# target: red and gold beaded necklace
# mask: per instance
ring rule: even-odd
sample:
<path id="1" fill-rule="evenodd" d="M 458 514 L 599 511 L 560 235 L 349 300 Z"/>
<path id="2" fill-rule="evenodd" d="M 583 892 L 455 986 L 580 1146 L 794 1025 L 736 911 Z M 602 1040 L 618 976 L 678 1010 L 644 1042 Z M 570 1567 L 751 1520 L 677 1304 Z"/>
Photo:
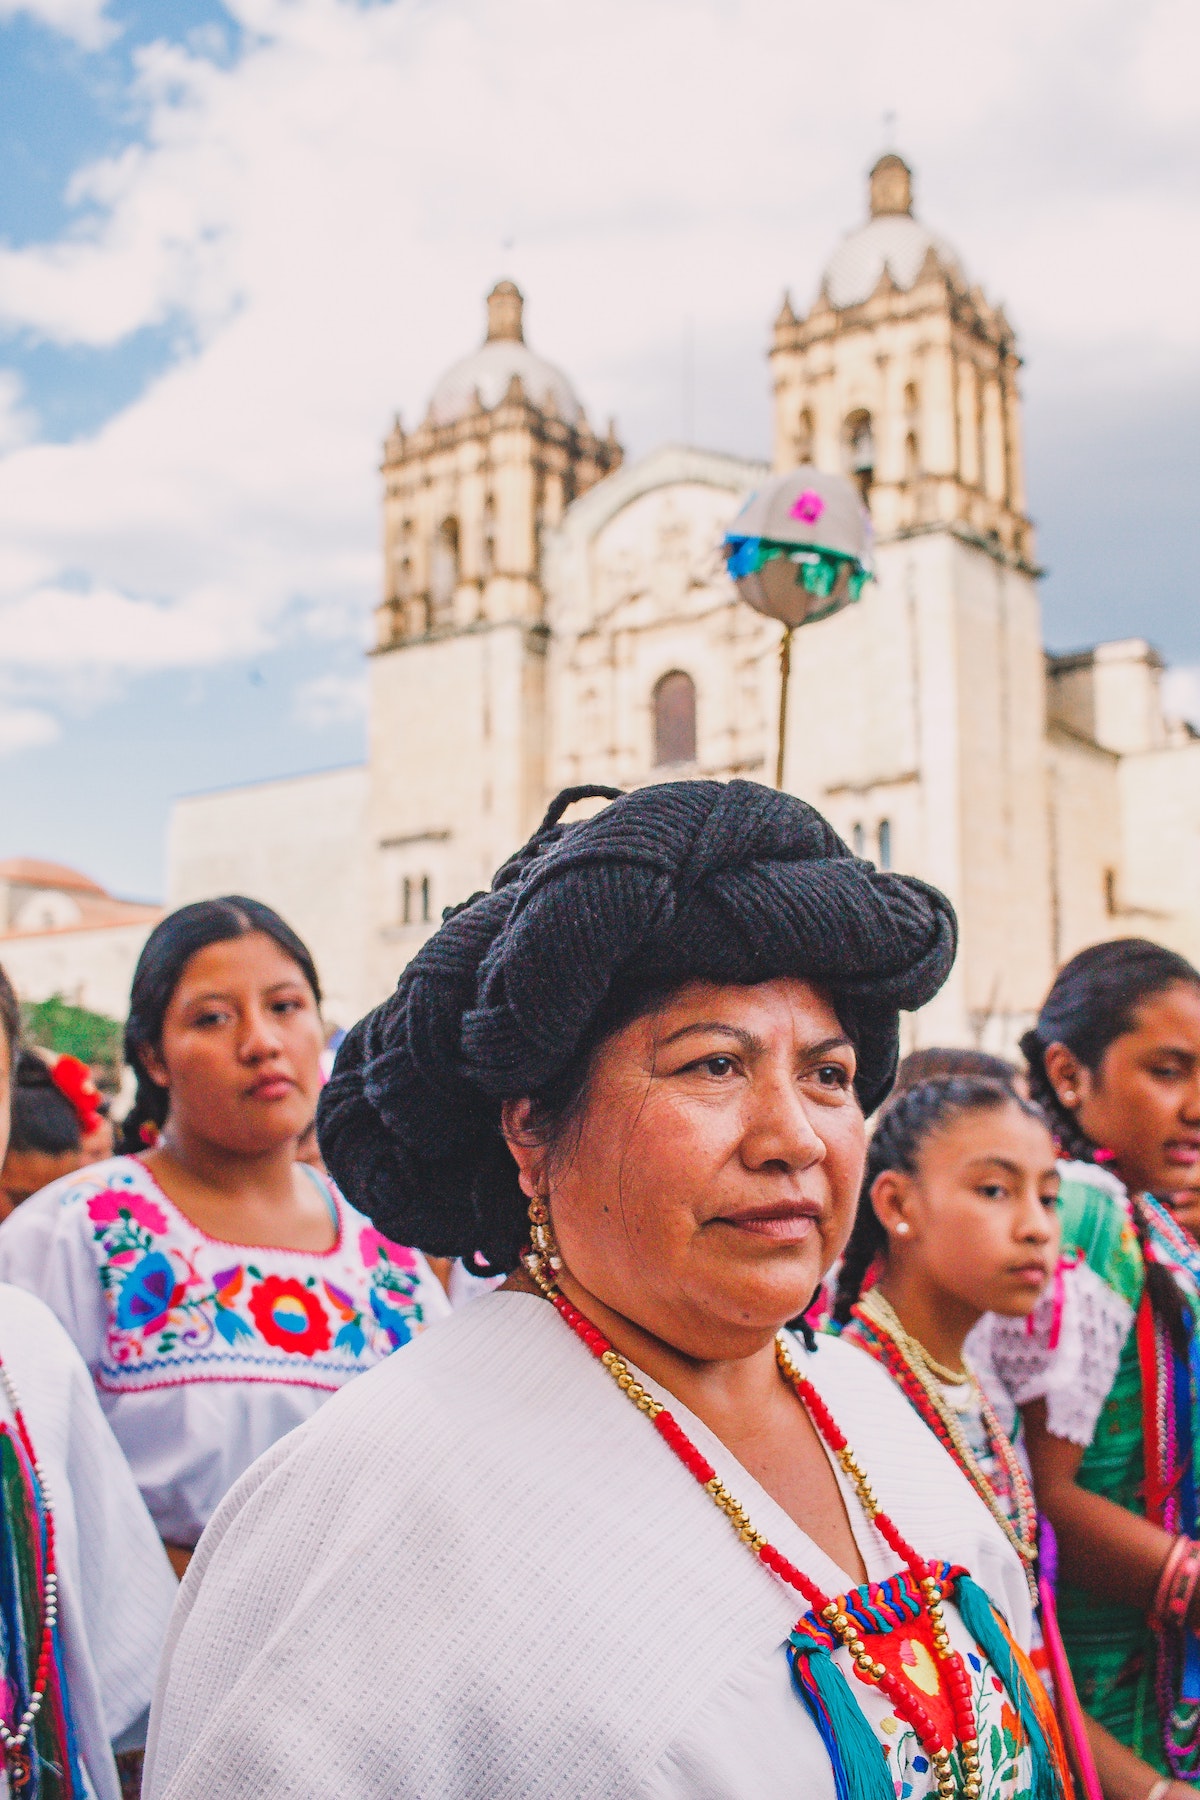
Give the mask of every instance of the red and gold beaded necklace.
<path id="1" fill-rule="evenodd" d="M 1014 1447 L 972 1372 L 966 1368 L 960 1376 L 935 1364 L 922 1344 L 905 1330 L 896 1313 L 877 1288 L 873 1288 L 852 1308 L 850 1328 L 843 1334 L 886 1368 L 911 1404 L 952 1455 L 1023 1561 L 1034 1605 L 1039 1601 L 1034 1567 L 1037 1559 L 1037 1507 Z M 940 1387 L 941 1381 L 971 1384 L 978 1398 L 984 1430 L 1013 1500 L 1014 1517 L 1010 1518 L 974 1454 Z"/>
<path id="2" fill-rule="evenodd" d="M 560 1292 L 549 1270 L 556 1264 L 545 1206 L 537 1202 L 531 1207 L 535 1245 L 524 1257 L 524 1266 L 555 1309 L 726 1516 L 743 1542 L 777 1578 L 800 1594 L 834 1640 L 848 1650 L 858 1680 L 880 1689 L 901 1719 L 911 1726 L 932 1764 L 940 1800 L 977 1800 L 982 1790 L 977 1732 L 968 1672 L 947 1631 L 942 1604 L 945 1583 L 960 1573 L 940 1564 L 938 1573 L 907 1541 L 878 1503 L 863 1470 L 820 1395 L 794 1364 L 782 1337 L 776 1343 L 777 1365 L 854 1486 L 864 1513 L 908 1570 L 916 1603 L 910 1611 L 910 1633 L 918 1634 L 923 1613 L 932 1654 L 925 1659 L 931 1673 L 936 1672 L 936 1691 L 932 1693 L 904 1669 L 882 1635 L 877 1644 L 887 1661 L 869 1651 L 862 1635 L 863 1614 L 848 1595 L 828 1596 L 752 1526 L 749 1517 L 669 1411 L 648 1392 L 604 1335 Z M 964 1777 L 959 1791 L 952 1759 L 957 1748 Z"/>

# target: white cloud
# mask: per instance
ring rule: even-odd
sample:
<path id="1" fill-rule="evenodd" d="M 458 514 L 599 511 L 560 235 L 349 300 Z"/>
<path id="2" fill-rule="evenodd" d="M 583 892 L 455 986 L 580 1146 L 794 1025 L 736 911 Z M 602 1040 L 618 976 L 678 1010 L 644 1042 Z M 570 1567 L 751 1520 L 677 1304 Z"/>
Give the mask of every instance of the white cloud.
<path id="1" fill-rule="evenodd" d="M 17 394 L 0 416 L 18 419 L 0 466 L 0 654 L 51 683 L 81 669 L 127 674 L 254 653 L 297 629 L 357 634 L 378 588 L 378 445 L 394 407 L 418 414 L 440 370 L 479 339 L 484 291 L 505 272 L 526 288 L 531 339 L 570 371 L 596 423 L 612 414 L 642 442 L 678 431 L 679 347 L 691 319 L 703 436 L 749 449 L 765 414 L 764 334 L 785 283 L 806 303 L 831 245 L 861 215 L 861 174 L 880 142 L 875 120 L 898 103 L 900 140 L 917 161 L 920 206 L 1064 381 L 1200 365 L 1195 296 L 1200 197 L 1179 177 L 1200 132 L 1194 88 L 1180 77 L 1160 108 L 1160 85 L 1192 24 L 1178 0 L 1131 10 L 1111 0 L 1013 0 L 998 34 L 994 14 L 938 0 L 819 7 L 811 0 L 581 0 L 450 0 L 438 7 L 342 0 L 228 0 L 246 46 L 236 61 L 163 43 L 139 51 L 136 101 L 146 112 L 145 141 L 75 175 L 76 222 L 56 242 L 0 251 L 0 318 L 59 345 L 112 346 L 146 325 L 179 331 L 175 365 L 93 436 L 70 444 L 28 443 Z M 38 15 L 80 36 L 103 25 L 103 8 L 83 0 L 42 0 Z M 741 399 L 705 416 L 706 366 L 738 369 Z M 333 689 L 297 701 L 331 716 Z"/>
<path id="2" fill-rule="evenodd" d="M 37 422 L 32 410 L 26 404 L 22 383 L 12 371 L 0 368 L 0 456 L 14 448 L 29 441 L 35 434 Z"/>
<path id="3" fill-rule="evenodd" d="M 106 0 L 0 0 L 0 20 L 24 15 L 71 39 L 88 49 L 96 49 L 110 41 L 116 29 L 106 15 Z"/>
<path id="4" fill-rule="evenodd" d="M 365 715 L 367 704 L 367 681 L 365 675 L 344 675 L 332 673 L 310 679 L 302 684 L 295 693 L 293 710 L 300 723 L 317 730 L 358 720 Z"/>
<path id="5" fill-rule="evenodd" d="M 52 715 L 38 708 L 9 705 L 0 697 L 0 758 L 23 750 L 44 746 L 59 737 L 59 724 Z"/>

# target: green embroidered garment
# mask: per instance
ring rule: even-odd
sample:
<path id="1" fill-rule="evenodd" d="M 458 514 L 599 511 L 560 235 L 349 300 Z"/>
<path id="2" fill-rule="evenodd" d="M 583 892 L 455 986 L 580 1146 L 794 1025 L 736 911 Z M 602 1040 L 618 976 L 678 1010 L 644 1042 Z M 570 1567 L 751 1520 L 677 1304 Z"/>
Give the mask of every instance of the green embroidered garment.
<path id="1" fill-rule="evenodd" d="M 1145 1454 L 1143 1384 L 1135 1323 L 1145 1287 L 1145 1260 L 1128 1194 L 1114 1175 L 1090 1164 L 1064 1164 L 1060 1204 L 1064 1252 L 1058 1277 L 1030 1320 L 991 1320 L 987 1354 L 1010 1402 L 1018 1406 L 1041 1397 L 1046 1403 L 1048 1428 L 1054 1436 L 1085 1446 L 1077 1479 L 1080 1486 L 1144 1517 Z M 1156 1695 L 1156 1638 L 1140 1609 L 1098 1597 L 1062 1580 L 1058 1594 L 1059 1622 L 1083 1706 L 1118 1738 L 1165 1774 L 1170 1773 L 1164 1751 L 1164 1725 Z M 1191 1295 L 1190 1281 L 1179 1283 Z"/>

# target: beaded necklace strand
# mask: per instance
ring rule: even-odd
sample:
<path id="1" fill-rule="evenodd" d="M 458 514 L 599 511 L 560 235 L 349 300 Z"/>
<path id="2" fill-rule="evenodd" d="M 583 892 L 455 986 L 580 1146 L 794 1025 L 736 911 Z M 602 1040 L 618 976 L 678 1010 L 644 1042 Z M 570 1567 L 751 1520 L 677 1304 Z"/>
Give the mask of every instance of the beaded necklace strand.
<path id="1" fill-rule="evenodd" d="M 867 1327 L 865 1348 L 885 1366 L 924 1420 L 953 1455 L 1022 1560 L 1034 1605 L 1039 1601 L 1034 1566 L 1037 1556 L 1037 1512 L 1035 1500 L 1014 1448 L 971 1369 L 947 1375 L 916 1338 L 907 1332 L 889 1302 L 874 1287 L 856 1304 L 851 1316 Z M 959 1386 L 969 1383 L 978 1399 L 987 1439 L 1003 1468 L 1014 1501 L 1016 1520 L 1011 1520 L 1000 1503 L 940 1386 L 942 1379 Z"/>
<path id="2" fill-rule="evenodd" d="M 54 1652 L 54 1640 L 58 1609 L 58 1578 L 56 1564 L 54 1514 L 46 1475 L 34 1449 L 25 1421 L 16 1386 L 8 1369 L 0 1359 L 0 1379 L 15 1425 L 18 1437 L 30 1464 L 41 1496 L 45 1525 L 42 1595 L 42 1627 L 38 1658 L 29 1699 L 14 1728 L 0 1717 L 0 1740 L 9 1777 L 14 1788 L 26 1787 L 30 1779 L 29 1755 L 26 1746 L 33 1731 L 47 1691 Z"/>
<path id="3" fill-rule="evenodd" d="M 946 1680 L 954 1723 L 954 1740 L 948 1741 L 937 1721 L 906 1684 L 870 1654 L 841 1598 L 827 1595 L 755 1529 L 747 1514 L 667 1409 L 648 1392 L 604 1335 L 563 1295 L 546 1270 L 558 1260 L 547 1256 L 535 1222 L 535 1249 L 525 1255 L 524 1265 L 546 1298 L 641 1413 L 645 1414 L 663 1439 L 729 1521 L 743 1542 L 776 1577 L 793 1588 L 830 1628 L 851 1656 L 856 1677 L 867 1686 L 878 1686 L 899 1716 L 912 1727 L 933 1765 L 939 1800 L 957 1800 L 952 1755 L 956 1739 L 964 1773 L 963 1800 L 978 1800 L 982 1790 L 977 1734 L 969 1677 L 961 1655 L 951 1645 L 942 1608 L 942 1587 L 929 1565 L 905 1539 L 880 1506 L 848 1442 L 817 1391 L 796 1366 L 782 1338 L 776 1340 L 777 1365 L 854 1486 L 864 1513 L 908 1570 L 922 1596 L 939 1664 Z"/>

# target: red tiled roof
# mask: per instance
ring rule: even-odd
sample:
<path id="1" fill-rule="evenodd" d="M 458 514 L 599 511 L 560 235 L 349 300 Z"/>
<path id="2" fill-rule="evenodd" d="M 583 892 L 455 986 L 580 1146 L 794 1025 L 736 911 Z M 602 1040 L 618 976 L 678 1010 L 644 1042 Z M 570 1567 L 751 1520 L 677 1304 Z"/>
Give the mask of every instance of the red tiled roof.
<path id="1" fill-rule="evenodd" d="M 0 860 L 0 881 L 40 888 L 107 896 L 105 889 L 84 874 L 67 866 L 37 859 L 19 857 Z"/>

